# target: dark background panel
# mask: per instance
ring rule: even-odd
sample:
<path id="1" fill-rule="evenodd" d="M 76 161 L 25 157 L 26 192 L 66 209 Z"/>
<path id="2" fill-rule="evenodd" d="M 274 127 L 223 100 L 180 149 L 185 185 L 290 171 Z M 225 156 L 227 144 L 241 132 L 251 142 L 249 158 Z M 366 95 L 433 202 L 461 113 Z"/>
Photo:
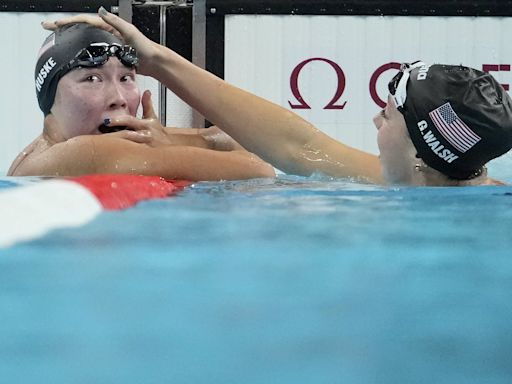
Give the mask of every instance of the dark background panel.
<path id="1" fill-rule="evenodd" d="M 354 14 L 371 15 L 441 15 L 451 16 L 455 15 L 476 16 L 512 16 L 512 0 L 431 0 L 427 1 L 415 0 L 353 0 L 349 1 L 329 0 L 206 0 L 208 12 L 213 9 L 216 15 L 221 16 L 227 14 L 321 14 L 350 15 Z M 0 11 L 35 12 L 91 12 L 102 6 L 108 9 L 112 6 L 118 5 L 118 0 L 0 0 Z M 136 4 L 144 3 L 146 1 L 140 0 Z"/>
<path id="2" fill-rule="evenodd" d="M 512 1 L 508 0 L 431 0 L 427 1 L 415 0 L 354 0 L 350 1 L 328 0 L 207 0 L 207 9 L 209 14 L 220 16 L 227 14 L 308 14 L 321 15 L 325 14 L 338 15 L 404 15 L 485 16 L 512 16 Z"/>
<path id="3" fill-rule="evenodd" d="M 224 55 L 225 31 L 224 18 L 217 17 L 215 18 L 207 18 L 206 35 L 206 61 L 205 66 L 207 70 L 224 79 Z"/>
<path id="4" fill-rule="evenodd" d="M 192 6 L 182 7 L 184 6 L 173 7 L 169 6 L 166 10 L 166 16 L 167 20 L 166 27 L 166 38 L 167 46 L 188 60 L 192 59 Z M 137 28 L 149 38 L 155 42 L 160 43 L 160 6 L 148 5 L 150 6 L 134 6 L 132 22 Z"/>

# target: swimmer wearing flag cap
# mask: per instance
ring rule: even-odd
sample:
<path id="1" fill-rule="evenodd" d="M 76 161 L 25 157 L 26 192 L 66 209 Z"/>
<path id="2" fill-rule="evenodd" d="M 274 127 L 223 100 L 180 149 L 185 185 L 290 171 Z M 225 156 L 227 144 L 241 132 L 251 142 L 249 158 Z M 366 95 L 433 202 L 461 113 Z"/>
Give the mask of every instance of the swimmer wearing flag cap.
<path id="1" fill-rule="evenodd" d="M 317 172 L 336 177 L 349 177 L 368 182 L 407 185 L 459 186 L 472 185 L 498 185 L 502 183 L 489 177 L 485 167 L 488 161 L 502 155 L 512 148 L 512 100 L 491 75 L 471 68 L 447 65 L 427 65 L 421 62 L 405 64 L 389 84 L 388 104 L 373 120 L 378 131 L 377 138 L 380 157 L 350 147 L 330 137 L 294 113 L 270 102 L 229 84 L 189 62 L 174 52 L 147 39 L 135 26 L 100 8 L 99 17 L 84 15 L 42 24 L 45 28 L 53 29 L 71 22 L 86 22 L 111 31 L 122 37 L 125 42 L 136 48 L 139 54 L 139 72 L 154 77 L 163 83 L 177 95 L 245 147 L 276 167 L 288 173 L 306 175 Z"/>

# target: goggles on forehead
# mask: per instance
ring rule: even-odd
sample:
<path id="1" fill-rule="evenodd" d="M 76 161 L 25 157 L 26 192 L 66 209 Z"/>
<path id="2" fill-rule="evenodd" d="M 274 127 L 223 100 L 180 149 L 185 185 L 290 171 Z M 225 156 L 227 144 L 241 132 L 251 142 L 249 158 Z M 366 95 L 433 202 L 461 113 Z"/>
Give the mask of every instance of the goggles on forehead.
<path id="1" fill-rule="evenodd" d="M 402 63 L 400 69 L 399 73 L 396 74 L 388 84 L 389 92 L 393 99 L 397 108 L 401 108 L 405 104 L 407 96 L 407 92 L 406 90 L 408 81 L 412 70 L 426 65 L 425 62 L 417 61 L 411 64 L 407 63 Z"/>
<path id="2" fill-rule="evenodd" d="M 105 64 L 111 56 L 115 56 L 120 60 L 122 64 L 128 67 L 135 67 L 138 63 L 138 57 L 135 49 L 127 45 L 122 45 L 114 43 L 110 44 L 106 43 L 91 43 L 88 47 L 81 49 L 73 59 L 68 63 L 68 70 L 81 67 L 85 67 L 87 68 L 100 66 Z"/>

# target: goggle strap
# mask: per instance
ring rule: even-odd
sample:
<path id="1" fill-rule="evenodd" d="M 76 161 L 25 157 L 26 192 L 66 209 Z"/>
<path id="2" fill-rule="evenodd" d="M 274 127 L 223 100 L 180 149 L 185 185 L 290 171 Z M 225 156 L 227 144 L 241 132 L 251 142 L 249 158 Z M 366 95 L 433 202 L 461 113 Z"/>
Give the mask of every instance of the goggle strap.
<path id="1" fill-rule="evenodd" d="M 401 77 L 398 83 L 395 91 L 392 96 L 394 101 L 397 108 L 402 108 L 406 102 L 407 96 L 407 84 L 409 80 L 411 71 L 416 68 L 422 67 L 426 65 L 424 62 L 418 61 L 411 64 L 402 64 L 400 71 L 404 74 Z"/>

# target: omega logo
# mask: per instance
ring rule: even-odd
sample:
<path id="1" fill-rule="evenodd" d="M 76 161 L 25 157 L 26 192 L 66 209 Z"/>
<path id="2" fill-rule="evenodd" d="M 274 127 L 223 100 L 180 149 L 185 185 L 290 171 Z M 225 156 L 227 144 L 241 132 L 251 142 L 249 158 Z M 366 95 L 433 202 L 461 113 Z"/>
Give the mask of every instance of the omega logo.
<path id="1" fill-rule="evenodd" d="M 298 102 L 298 104 L 294 104 L 290 101 L 287 101 L 292 109 L 311 109 L 310 105 L 303 98 L 299 89 L 298 82 L 298 78 L 301 71 L 307 64 L 313 61 L 322 61 L 327 63 L 335 70 L 337 77 L 337 88 L 334 96 L 328 104 L 322 109 L 342 109 L 346 106 L 346 101 L 340 105 L 336 104 L 341 97 L 345 89 L 345 76 L 343 71 L 339 65 L 333 61 L 325 58 L 311 58 L 301 62 L 294 69 L 290 77 L 290 87 L 293 95 Z"/>
<path id="2" fill-rule="evenodd" d="M 335 72 L 337 76 L 337 85 L 335 93 L 330 102 L 322 108 L 326 110 L 343 110 L 348 101 L 338 104 L 345 90 L 346 84 L 346 79 L 343 69 L 335 62 L 327 58 L 315 57 L 300 62 L 293 70 L 290 77 L 290 89 L 297 103 L 293 103 L 289 99 L 288 103 L 292 109 L 311 109 L 310 105 L 304 99 L 299 88 L 298 81 L 300 73 L 305 66 L 314 61 L 321 61 L 329 64 L 331 70 Z M 387 101 L 381 99 L 377 92 L 377 83 L 380 77 L 386 72 L 390 70 L 397 71 L 400 69 L 400 63 L 396 62 L 390 62 L 382 65 L 377 68 L 370 77 L 369 85 L 369 94 L 374 103 L 380 108 L 385 108 Z M 511 71 L 511 64 L 482 64 L 482 72 L 492 72 L 496 71 L 507 72 Z M 510 90 L 509 84 L 501 84 L 506 91 Z M 426 78 L 425 74 L 421 72 L 422 79 Z"/>

